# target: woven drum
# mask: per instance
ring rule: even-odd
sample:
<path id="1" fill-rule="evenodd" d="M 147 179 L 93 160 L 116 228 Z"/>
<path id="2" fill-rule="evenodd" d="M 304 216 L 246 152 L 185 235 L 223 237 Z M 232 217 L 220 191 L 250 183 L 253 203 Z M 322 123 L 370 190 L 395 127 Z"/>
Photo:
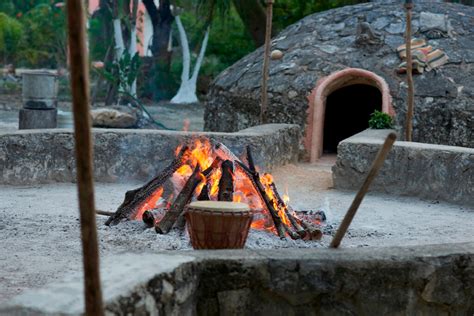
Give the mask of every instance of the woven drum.
<path id="1" fill-rule="evenodd" d="M 231 202 L 211 201 L 199 201 L 188 204 L 185 214 L 188 230 L 193 248 L 196 249 L 235 249 L 244 247 L 252 220 L 253 215 L 247 204 Z"/>

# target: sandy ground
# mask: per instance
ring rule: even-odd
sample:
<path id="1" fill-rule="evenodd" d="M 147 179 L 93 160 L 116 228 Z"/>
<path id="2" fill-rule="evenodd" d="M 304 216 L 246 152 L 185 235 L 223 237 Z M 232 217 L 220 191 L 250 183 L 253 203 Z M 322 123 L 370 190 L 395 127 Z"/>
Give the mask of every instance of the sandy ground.
<path id="1" fill-rule="evenodd" d="M 40 287 L 50 282 L 62 279 L 68 272 L 81 270 L 81 253 L 76 188 L 74 184 L 55 184 L 51 185 L 22 187 L 0 186 L 0 304 L 26 289 Z M 474 241 L 472 226 L 474 219 L 474 209 L 433 201 L 369 194 L 363 202 L 347 236 L 343 242 L 342 247 L 377 247 L 448 243 Z M 336 227 L 354 197 L 354 192 L 342 192 L 331 189 L 332 181 L 328 162 L 317 165 L 288 165 L 273 172 L 281 192 L 287 187 L 294 207 L 298 209 L 317 209 L 329 201 L 329 207 L 326 211 L 330 225 Z M 165 249 L 190 250 L 190 245 L 186 235 L 181 236 L 176 232 L 166 236 L 157 235 L 152 229 L 145 230 L 141 222 L 128 222 L 110 228 L 103 225 L 106 218 L 98 216 L 97 221 L 99 232 L 101 257 L 105 258 L 113 254 L 129 250 L 140 251 L 153 251 Z M 275 236 L 265 232 L 252 231 L 247 242 L 247 248 L 314 247 L 327 247 L 331 239 L 329 235 L 324 236 L 322 242 L 281 241 Z M 96 184 L 96 203 L 98 209 L 113 210 L 119 205 L 126 190 L 141 185 L 136 183 L 118 184 L 100 184 Z"/>

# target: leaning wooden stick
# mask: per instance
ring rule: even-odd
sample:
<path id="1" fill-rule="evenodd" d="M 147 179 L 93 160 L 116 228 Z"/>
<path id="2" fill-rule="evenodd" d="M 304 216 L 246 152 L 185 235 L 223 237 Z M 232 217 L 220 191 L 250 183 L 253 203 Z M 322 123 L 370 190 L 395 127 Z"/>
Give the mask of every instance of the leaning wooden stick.
<path id="1" fill-rule="evenodd" d="M 377 175 L 384 162 L 396 139 L 396 134 L 392 132 L 387 137 L 382 147 L 377 154 L 373 163 L 362 185 L 357 193 L 344 218 L 339 228 L 330 245 L 331 248 L 337 248 L 340 244 L 356 213 L 364 197 L 368 190 L 371 183 Z"/>
<path id="2" fill-rule="evenodd" d="M 266 16 L 266 25 L 265 42 L 263 64 L 262 84 L 261 93 L 261 103 L 260 120 L 261 124 L 266 123 L 267 119 L 266 115 L 268 103 L 267 86 L 269 67 L 269 63 L 271 43 L 272 20 L 273 16 L 273 6 L 274 0 L 266 0 L 267 7 Z"/>
<path id="3" fill-rule="evenodd" d="M 405 4 L 406 14 L 406 62 L 407 84 L 408 88 L 407 95 L 407 110 L 405 126 L 405 140 L 411 142 L 412 140 L 413 121 L 414 109 L 414 87 L 412 71 L 413 67 L 412 61 L 411 42 L 411 24 L 413 4 L 412 0 L 406 0 Z"/>
<path id="4" fill-rule="evenodd" d="M 83 257 L 84 277 L 85 315 L 104 315 L 103 307 L 99 268 L 99 257 L 94 199 L 93 162 L 92 138 L 89 108 L 89 76 L 88 53 L 86 39 L 86 28 L 84 0 L 67 0 L 68 29 L 72 96 L 73 104 L 74 130 L 78 189 Z"/>
<path id="5" fill-rule="evenodd" d="M 116 213 L 114 212 L 100 210 L 96 210 L 96 214 L 99 215 L 105 216 L 109 216 L 109 217 L 114 215 Z"/>

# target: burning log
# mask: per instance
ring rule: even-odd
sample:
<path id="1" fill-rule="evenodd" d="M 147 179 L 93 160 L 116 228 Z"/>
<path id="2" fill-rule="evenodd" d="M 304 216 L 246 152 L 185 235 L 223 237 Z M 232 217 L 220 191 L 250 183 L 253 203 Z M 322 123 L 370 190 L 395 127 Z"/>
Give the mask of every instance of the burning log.
<path id="1" fill-rule="evenodd" d="M 240 161 L 240 159 L 227 147 L 223 144 L 219 142 L 213 142 L 213 147 L 214 151 L 218 157 L 222 160 L 230 160 L 234 162 L 236 161 Z"/>
<path id="2" fill-rule="evenodd" d="M 308 240 L 319 240 L 322 238 L 323 234 L 321 230 L 317 227 L 313 225 L 313 224 L 302 219 L 300 220 L 301 224 L 307 233 L 303 239 Z"/>
<path id="3" fill-rule="evenodd" d="M 273 205 L 273 201 L 269 198 L 262 183 L 261 183 L 259 174 L 256 172 L 255 167 L 249 146 L 247 146 L 247 159 L 249 166 L 253 166 L 254 170 L 253 171 L 239 160 L 235 162 L 249 178 L 266 206 L 272 218 L 279 237 L 283 239 L 286 237 L 284 224 L 278 214 Z"/>
<path id="4" fill-rule="evenodd" d="M 291 224 L 296 231 L 296 232 L 301 238 L 305 237 L 306 233 L 305 229 L 301 226 L 296 218 L 293 214 L 293 210 L 290 210 L 290 206 L 285 204 L 278 191 L 274 182 L 272 182 L 270 186 L 277 200 L 277 204 L 278 206 L 283 208 L 285 212 L 285 214 L 289 220 Z"/>
<path id="5" fill-rule="evenodd" d="M 209 190 L 208 188 L 207 181 L 206 183 L 203 187 L 197 199 L 199 201 L 206 201 L 210 200 L 209 194 Z"/>
<path id="6" fill-rule="evenodd" d="M 147 210 L 143 213 L 142 218 L 142 220 L 147 227 L 150 228 L 155 226 L 155 218 L 152 212 L 148 210 Z"/>
<path id="7" fill-rule="evenodd" d="M 187 181 L 185 185 L 171 206 L 169 211 L 165 215 L 161 221 L 155 226 L 156 232 L 160 234 L 164 234 L 168 233 L 171 228 L 174 224 L 183 211 L 186 204 L 188 204 L 192 197 L 194 191 L 199 184 L 202 180 L 199 163 L 192 174 Z"/>
<path id="8" fill-rule="evenodd" d="M 222 174 L 219 183 L 218 201 L 233 201 L 234 186 L 233 181 L 233 171 L 234 167 L 233 162 L 229 160 L 225 160 L 221 165 Z"/>
<path id="9" fill-rule="evenodd" d="M 179 227 L 183 228 L 185 223 L 184 218 L 182 214 L 186 205 L 191 201 L 194 191 L 201 181 L 209 175 L 217 165 L 218 160 L 215 160 L 210 167 L 205 170 L 201 173 L 199 164 L 198 163 L 194 171 L 187 181 L 180 193 L 178 195 L 168 211 L 163 218 L 155 227 L 156 232 L 160 234 L 167 234 L 178 219 L 181 215 L 182 220 L 179 220 Z"/>
<path id="10" fill-rule="evenodd" d="M 115 213 L 106 221 L 105 225 L 117 225 L 121 220 L 130 218 L 130 217 L 138 208 L 149 197 L 166 182 L 183 163 L 182 161 L 184 156 L 188 151 L 188 146 L 183 146 L 178 154 L 166 168 L 154 178 L 142 187 L 132 190 L 126 192 L 124 200 Z"/>

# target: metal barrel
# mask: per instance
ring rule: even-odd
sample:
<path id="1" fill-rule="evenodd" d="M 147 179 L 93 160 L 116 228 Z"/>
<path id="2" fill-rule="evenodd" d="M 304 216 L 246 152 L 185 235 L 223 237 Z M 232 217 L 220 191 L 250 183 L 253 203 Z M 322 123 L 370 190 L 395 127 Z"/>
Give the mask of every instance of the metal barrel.
<path id="1" fill-rule="evenodd" d="M 45 71 L 35 71 L 24 73 L 22 77 L 22 89 L 23 107 L 26 109 L 55 109 L 57 106 L 58 83 L 57 76 L 53 73 Z"/>

